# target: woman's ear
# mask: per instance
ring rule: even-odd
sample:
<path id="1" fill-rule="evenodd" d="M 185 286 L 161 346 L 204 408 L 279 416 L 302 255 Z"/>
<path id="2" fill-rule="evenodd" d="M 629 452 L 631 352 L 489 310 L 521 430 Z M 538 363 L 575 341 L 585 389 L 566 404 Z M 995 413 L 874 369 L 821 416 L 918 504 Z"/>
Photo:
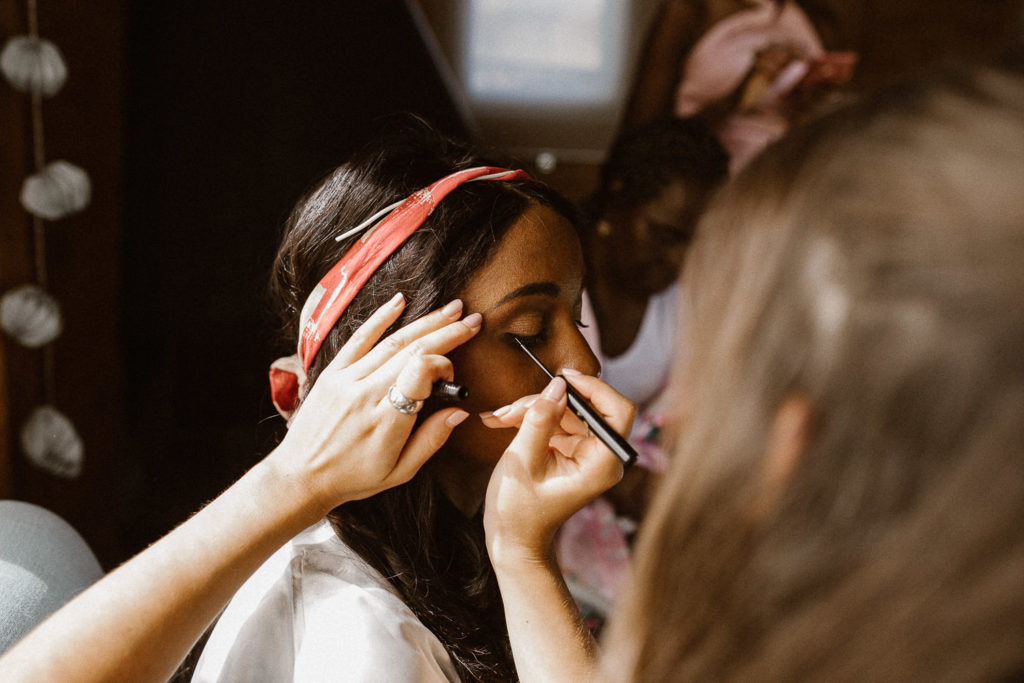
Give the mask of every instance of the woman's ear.
<path id="1" fill-rule="evenodd" d="M 759 498 L 758 516 L 767 515 L 774 509 L 804 456 L 808 445 L 811 415 L 810 403 L 804 396 L 797 394 L 790 394 L 781 403 L 775 414 L 767 440 L 763 463 L 762 494 Z"/>

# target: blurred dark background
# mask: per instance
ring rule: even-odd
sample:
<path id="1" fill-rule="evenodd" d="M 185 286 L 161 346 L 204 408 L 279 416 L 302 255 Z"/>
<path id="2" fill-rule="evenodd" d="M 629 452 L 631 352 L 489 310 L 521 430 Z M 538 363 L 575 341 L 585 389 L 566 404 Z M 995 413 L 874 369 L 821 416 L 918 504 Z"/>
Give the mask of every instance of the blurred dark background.
<path id="1" fill-rule="evenodd" d="M 40 400 L 38 352 L 5 343 L 3 496 L 35 501 L 61 514 L 84 534 L 106 567 L 118 563 L 176 525 L 255 462 L 275 441 L 283 424 L 269 401 L 265 370 L 282 349 L 266 293 L 270 265 L 284 219 L 299 195 L 395 112 L 414 112 L 452 135 L 467 135 L 405 4 L 391 1 L 301 3 L 239 2 L 127 3 L 102 1 L 40 6 L 40 33 L 62 49 L 71 73 L 62 93 L 44 104 L 48 152 L 87 168 L 93 180 L 93 204 L 82 214 L 48 225 L 50 289 L 62 304 L 66 330 L 56 343 L 57 405 L 72 418 L 86 445 L 85 467 L 80 478 L 64 482 L 31 467 L 20 455 L 16 434 L 28 411 Z M 3 212 L 19 224 L 3 231 L 3 287 L 31 278 L 31 244 L 7 238 L 25 229 L 28 218 L 16 201 L 21 180 L 31 162 L 28 106 L 4 84 Z M 4 36 L 24 32 L 24 4 L 4 1 Z"/>
<path id="2" fill-rule="evenodd" d="M 452 52 L 450 6 L 438 0 L 340 0 L 333 2 L 202 2 L 152 3 L 98 0 L 88 3 L 40 3 L 40 33 L 61 46 L 71 74 L 62 92 L 43 104 L 48 158 L 64 158 L 89 170 L 94 200 L 84 213 L 47 225 L 49 289 L 62 304 L 66 330 L 54 345 L 58 407 L 72 418 L 86 445 L 85 469 L 79 479 L 61 480 L 30 466 L 21 455 L 17 433 L 31 409 L 43 400 L 41 355 L 3 338 L 0 360 L 0 495 L 38 503 L 57 512 L 80 530 L 109 569 L 184 520 L 267 452 L 284 427 L 269 401 L 265 368 L 283 351 L 265 293 L 269 269 L 283 220 L 301 192 L 398 111 L 418 114 L 454 136 L 478 136 L 513 147 L 528 168 L 550 141 L 530 145 L 531 125 L 474 120 L 443 58 Z M 863 68 L 857 75 L 865 87 L 952 54 L 988 57 L 1017 33 L 1020 1 L 946 2 L 819 1 L 838 23 L 834 47 L 861 51 Z M 4 84 L 0 101 L 0 291 L 33 279 L 30 219 L 17 201 L 22 180 L 32 169 L 31 114 L 27 98 Z M 576 200 L 588 191 L 611 127 L 606 116 L 589 143 L 575 143 L 546 178 Z M 622 49 L 624 62 L 631 63 L 657 1 L 647 0 L 622 15 L 635 25 Z M 26 32 L 25 2 L 0 0 L 0 39 Z M 552 125 L 537 123 L 535 128 L 551 135 Z"/>
<path id="3" fill-rule="evenodd" d="M 127 152 L 125 169 L 124 322 L 127 422 L 134 452 L 144 454 L 144 467 L 134 488 L 137 510 L 148 504 L 160 511 L 161 519 L 139 519 L 129 542 L 136 545 L 178 520 L 253 464 L 272 444 L 282 422 L 270 402 L 265 369 L 284 348 L 275 335 L 277 321 L 269 312 L 266 284 L 281 225 L 298 196 L 315 180 L 336 165 L 391 112 L 413 111 L 452 135 L 465 136 L 466 132 L 403 2 L 231 3 L 133 3 L 128 10 Z"/>

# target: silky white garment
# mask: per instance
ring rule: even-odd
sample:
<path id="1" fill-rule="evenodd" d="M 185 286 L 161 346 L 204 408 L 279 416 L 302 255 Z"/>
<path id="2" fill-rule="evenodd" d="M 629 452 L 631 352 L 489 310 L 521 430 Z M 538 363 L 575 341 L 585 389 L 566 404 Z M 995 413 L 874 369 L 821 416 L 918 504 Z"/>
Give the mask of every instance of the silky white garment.
<path id="1" fill-rule="evenodd" d="M 276 553 L 240 588 L 220 617 L 197 663 L 192 682 L 233 681 L 348 681 L 380 683 L 458 681 L 458 675 L 441 643 L 400 599 L 388 581 L 340 540 L 326 519 L 299 534 Z"/>
<path id="2" fill-rule="evenodd" d="M 602 364 L 602 379 L 642 409 L 658 396 L 667 383 L 674 356 L 678 351 L 677 328 L 677 306 L 679 302 L 679 285 L 673 284 L 661 293 L 651 297 L 635 340 L 623 354 L 613 358 L 606 356 L 601 349 L 599 340 L 600 334 L 592 304 L 587 293 L 583 294 L 582 312 L 581 319 L 586 327 L 581 331 Z"/>

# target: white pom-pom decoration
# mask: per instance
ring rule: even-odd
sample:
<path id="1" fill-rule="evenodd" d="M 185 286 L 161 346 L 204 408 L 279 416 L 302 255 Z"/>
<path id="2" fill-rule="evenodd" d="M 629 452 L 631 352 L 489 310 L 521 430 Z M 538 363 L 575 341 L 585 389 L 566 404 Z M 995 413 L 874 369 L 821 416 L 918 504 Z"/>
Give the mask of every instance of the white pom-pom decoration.
<path id="1" fill-rule="evenodd" d="M 42 346 L 52 341 L 61 334 L 63 321 L 58 302 L 42 289 L 34 285 L 22 285 L 6 292 L 0 299 L 0 327 L 25 347 L 36 348 Z"/>
<path id="2" fill-rule="evenodd" d="M 82 169 L 66 161 L 60 160 L 47 164 L 41 171 L 28 177 L 24 182 L 21 193 L 21 203 L 27 211 L 45 220 L 56 220 L 80 211 L 87 206 L 91 198 L 91 185 L 88 174 Z"/>
<path id="3" fill-rule="evenodd" d="M 35 409 L 24 426 L 21 435 L 22 447 L 27 458 L 36 466 L 56 476 L 64 478 L 73 478 L 81 474 L 84 452 L 84 447 L 80 437 L 70 420 L 53 406 L 45 405 Z"/>
<path id="4" fill-rule="evenodd" d="M 67 78 L 67 69 L 62 55 L 56 45 L 42 38 L 26 36 L 15 36 L 8 40 L 0 56 L 0 69 L 12 86 L 21 91 L 31 93 L 39 93 L 45 96 L 52 96 L 60 90 Z"/>

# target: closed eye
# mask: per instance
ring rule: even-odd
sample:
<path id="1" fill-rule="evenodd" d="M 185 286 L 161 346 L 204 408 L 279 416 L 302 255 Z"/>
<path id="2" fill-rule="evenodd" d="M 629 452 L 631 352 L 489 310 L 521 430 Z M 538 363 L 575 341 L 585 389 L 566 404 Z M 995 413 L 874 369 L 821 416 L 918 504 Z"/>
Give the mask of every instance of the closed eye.
<path id="1" fill-rule="evenodd" d="M 528 335 L 508 333 L 504 335 L 506 343 L 516 347 L 515 339 L 519 339 L 524 345 L 530 348 L 541 346 L 547 341 L 547 331 L 543 329 L 540 333 L 532 335 Z"/>

